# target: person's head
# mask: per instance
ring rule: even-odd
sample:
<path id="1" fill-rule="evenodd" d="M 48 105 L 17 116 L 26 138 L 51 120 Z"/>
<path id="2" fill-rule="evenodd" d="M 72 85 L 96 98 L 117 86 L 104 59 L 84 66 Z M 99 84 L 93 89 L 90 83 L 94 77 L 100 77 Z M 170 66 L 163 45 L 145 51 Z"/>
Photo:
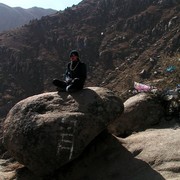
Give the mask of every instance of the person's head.
<path id="1" fill-rule="evenodd" d="M 70 53 L 70 60 L 73 61 L 78 61 L 79 59 L 79 55 L 78 51 L 74 50 L 73 49 Z"/>

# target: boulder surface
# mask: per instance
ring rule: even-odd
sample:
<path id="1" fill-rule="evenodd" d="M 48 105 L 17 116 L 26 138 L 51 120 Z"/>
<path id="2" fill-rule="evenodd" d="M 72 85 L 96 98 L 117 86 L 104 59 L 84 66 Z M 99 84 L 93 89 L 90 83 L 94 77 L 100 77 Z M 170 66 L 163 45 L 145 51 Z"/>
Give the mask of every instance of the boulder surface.
<path id="1" fill-rule="evenodd" d="M 10 110 L 4 123 L 3 140 L 5 146 L 12 156 L 31 170 L 36 174 L 40 176 L 44 176 L 51 173 L 80 155 L 86 146 L 102 131 L 107 127 L 109 123 L 117 118 L 123 111 L 124 106 L 120 98 L 114 95 L 114 93 L 105 88 L 91 87 L 75 93 L 69 94 L 65 92 L 59 93 L 55 92 L 51 92 L 33 96 L 23 100 L 18 103 Z"/>
<path id="2" fill-rule="evenodd" d="M 95 138 L 85 152 L 76 159 L 70 163 L 60 171 L 57 172 L 57 180 L 81 180 L 79 179 L 97 180 L 101 179 L 106 180 L 171 180 L 179 180 L 180 178 L 180 134 L 180 127 L 170 127 L 163 129 L 151 129 L 141 132 L 133 134 L 126 138 L 119 138 L 111 134 L 107 134 L 103 132 Z"/>
<path id="3" fill-rule="evenodd" d="M 141 132 L 134 134 L 123 140 L 119 139 L 122 143 L 124 147 L 128 149 L 134 156 L 134 157 L 147 163 L 157 172 L 161 174 L 164 179 L 169 180 L 179 180 L 180 178 L 180 137 L 180 130 L 179 125 L 178 123 L 177 127 L 164 129 L 150 129 L 143 132 Z"/>
<path id="4" fill-rule="evenodd" d="M 124 113 L 118 118 L 109 125 L 109 131 L 114 134 L 118 136 L 124 134 L 129 135 L 133 133 L 133 132 L 137 132 L 142 131 L 148 128 L 150 128 L 159 123 L 161 123 L 160 122 L 164 115 L 164 109 L 159 99 L 153 95 L 146 93 L 140 93 L 134 96 L 133 96 L 124 102 Z"/>

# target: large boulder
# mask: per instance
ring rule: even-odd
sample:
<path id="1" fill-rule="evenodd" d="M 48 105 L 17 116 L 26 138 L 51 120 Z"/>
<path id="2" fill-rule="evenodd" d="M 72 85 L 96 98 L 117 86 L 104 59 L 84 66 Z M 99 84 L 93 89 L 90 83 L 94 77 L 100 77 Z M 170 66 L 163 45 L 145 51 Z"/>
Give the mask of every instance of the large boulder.
<path id="1" fill-rule="evenodd" d="M 143 132 L 136 133 L 126 138 L 119 138 L 110 134 L 100 134 L 83 153 L 79 158 L 69 164 L 60 171 L 55 179 L 60 180 L 81 180 L 79 179 L 98 180 L 100 179 L 105 180 L 171 180 L 179 180 L 180 178 L 180 135 L 180 131 L 179 127 L 174 128 L 170 128 L 164 129 L 155 129 L 147 130 Z"/>
<path id="2" fill-rule="evenodd" d="M 125 139 L 119 139 L 123 146 L 127 148 L 137 159 L 142 160 L 149 164 L 155 171 L 160 173 L 163 177 L 164 179 L 169 180 L 179 180 L 180 178 L 180 137 L 180 124 L 176 123 L 173 128 L 159 129 L 155 129 L 147 130 L 143 132 L 137 133 L 130 136 Z"/>
<path id="3" fill-rule="evenodd" d="M 91 180 L 97 180 L 101 179 L 106 180 L 121 180 L 119 179 L 128 180 L 180 180 L 180 158 L 179 160 L 180 152 L 180 125 L 176 124 L 171 127 L 168 124 L 167 128 L 146 130 L 146 131 L 133 134 L 126 138 L 119 138 L 104 131 L 100 134 L 88 145 L 80 156 L 59 169 L 52 175 L 46 177 L 47 180 L 82 180 L 86 179 Z M 9 165 L 3 161 L 0 160 L 0 177 L 7 179 L 30 180 L 44 180 L 33 173 L 26 168 L 22 167 L 15 162 Z"/>
<path id="4" fill-rule="evenodd" d="M 134 132 L 142 131 L 148 128 L 150 128 L 159 123 L 160 123 L 161 119 L 164 115 L 164 109 L 160 100 L 154 95 L 146 93 L 140 93 L 136 95 L 135 95 L 124 102 L 124 113 L 112 123 L 108 127 L 110 132 L 118 136 L 127 135 L 125 136 L 129 135 Z"/>
<path id="5" fill-rule="evenodd" d="M 91 87 L 75 93 L 69 94 L 65 92 L 59 93 L 55 92 L 51 92 L 33 96 L 23 100 L 18 103 L 10 110 L 4 123 L 3 141 L 5 146 L 13 157 L 14 157 L 21 163 L 40 176 L 44 176 L 51 173 L 58 168 L 79 156 L 87 145 L 102 131 L 106 128 L 109 123 L 117 118 L 123 111 L 123 104 L 121 100 L 110 91 L 108 89 L 96 87 Z"/>

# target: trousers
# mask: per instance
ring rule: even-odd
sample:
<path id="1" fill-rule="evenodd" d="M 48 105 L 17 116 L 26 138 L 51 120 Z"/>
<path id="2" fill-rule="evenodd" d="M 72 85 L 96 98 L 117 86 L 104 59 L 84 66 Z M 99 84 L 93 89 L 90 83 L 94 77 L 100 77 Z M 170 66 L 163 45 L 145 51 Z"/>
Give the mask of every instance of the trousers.
<path id="1" fill-rule="evenodd" d="M 78 80 L 72 81 L 70 82 L 62 81 L 58 79 L 55 79 L 54 78 L 53 83 L 57 88 L 58 91 L 63 92 L 75 92 L 80 90 L 84 88 L 83 87 Z"/>

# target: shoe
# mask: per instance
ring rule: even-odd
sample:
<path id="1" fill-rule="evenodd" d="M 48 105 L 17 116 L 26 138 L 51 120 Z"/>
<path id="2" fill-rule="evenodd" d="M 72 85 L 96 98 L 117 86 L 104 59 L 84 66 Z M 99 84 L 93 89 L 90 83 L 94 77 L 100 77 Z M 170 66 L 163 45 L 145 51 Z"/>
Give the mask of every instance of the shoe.
<path id="1" fill-rule="evenodd" d="M 66 90 L 59 87 L 58 87 L 55 89 L 59 92 L 66 92 Z"/>

